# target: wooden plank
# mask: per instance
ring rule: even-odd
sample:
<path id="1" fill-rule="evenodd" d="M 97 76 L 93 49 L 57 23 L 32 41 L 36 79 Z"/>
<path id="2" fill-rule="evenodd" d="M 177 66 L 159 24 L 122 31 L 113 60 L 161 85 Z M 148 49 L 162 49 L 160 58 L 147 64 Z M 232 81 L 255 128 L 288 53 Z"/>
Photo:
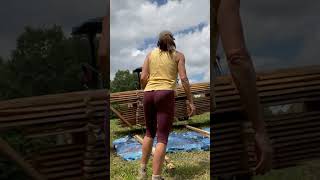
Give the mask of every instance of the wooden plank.
<path id="1" fill-rule="evenodd" d="M 122 116 L 120 112 L 119 112 L 111 106 L 110 105 L 110 110 L 116 114 L 121 120 L 122 121 L 126 123 L 129 127 L 132 127 L 131 123 L 130 123 Z"/>
<path id="2" fill-rule="evenodd" d="M 83 157 L 77 156 L 73 157 L 69 157 L 64 159 L 62 159 L 51 161 L 42 162 L 41 165 L 42 166 L 58 166 L 62 164 L 77 163 L 81 163 L 83 159 Z"/>
<path id="3" fill-rule="evenodd" d="M 84 98 L 89 97 L 92 99 L 107 99 L 108 95 L 107 90 L 95 90 L 91 91 L 85 91 L 75 92 L 60 94 L 50 95 L 38 96 L 23 98 L 14 99 L 0 102 L 0 110 L 14 108 L 21 107 L 19 108 L 26 107 L 35 106 L 50 105 L 66 103 L 70 103 L 78 101 L 83 101 Z"/>
<path id="4" fill-rule="evenodd" d="M 59 179 L 63 177 L 76 176 L 78 176 L 82 174 L 82 170 L 80 169 L 74 169 L 72 170 L 59 172 L 51 173 L 47 175 L 48 177 L 48 179 Z"/>
<path id="5" fill-rule="evenodd" d="M 19 126 L 23 126 L 37 124 L 41 124 L 58 122 L 67 121 L 77 120 L 78 121 L 83 120 L 87 120 L 87 115 L 85 114 L 76 114 L 74 115 L 67 115 L 59 117 L 54 117 L 37 119 L 33 120 L 23 121 L 2 122 L 0 124 L 0 128 L 15 127 Z M 98 112 L 100 113 L 95 113 L 95 117 L 102 117 L 104 116 L 104 112 Z"/>
<path id="6" fill-rule="evenodd" d="M 206 137 L 210 138 L 210 132 L 197 128 L 189 125 L 185 125 L 186 128 L 197 132 L 201 134 Z"/>
<path id="7" fill-rule="evenodd" d="M 82 165 L 79 163 L 80 164 L 73 163 L 75 164 L 71 164 L 56 166 L 44 168 L 40 168 L 41 173 L 45 174 L 54 173 L 58 173 L 62 171 L 67 171 L 75 169 L 81 169 Z"/>

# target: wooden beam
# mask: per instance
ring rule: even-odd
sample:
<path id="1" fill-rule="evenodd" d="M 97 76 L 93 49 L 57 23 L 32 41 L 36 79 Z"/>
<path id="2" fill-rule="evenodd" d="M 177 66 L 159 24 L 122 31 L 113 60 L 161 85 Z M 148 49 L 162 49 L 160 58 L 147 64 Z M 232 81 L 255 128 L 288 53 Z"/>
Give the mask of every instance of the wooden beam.
<path id="1" fill-rule="evenodd" d="M 201 134 L 206 137 L 210 138 L 210 132 L 197 128 L 189 125 L 185 125 L 186 128 L 197 132 Z"/>
<path id="2" fill-rule="evenodd" d="M 24 161 L 24 159 L 20 156 L 18 152 L 17 152 L 12 148 L 10 146 L 6 141 L 1 138 L 0 139 L 0 154 L 2 154 L 6 157 L 13 161 L 16 164 L 21 167 L 22 170 L 30 177 L 35 180 L 44 180 L 48 179 L 46 178 L 41 174 L 34 169 L 31 165 Z"/>
<path id="3" fill-rule="evenodd" d="M 125 123 L 131 128 L 132 128 L 131 122 L 130 124 L 123 116 L 122 116 L 120 112 L 119 112 L 111 106 L 110 105 L 110 110 L 116 114 L 119 118 L 119 119 Z"/>

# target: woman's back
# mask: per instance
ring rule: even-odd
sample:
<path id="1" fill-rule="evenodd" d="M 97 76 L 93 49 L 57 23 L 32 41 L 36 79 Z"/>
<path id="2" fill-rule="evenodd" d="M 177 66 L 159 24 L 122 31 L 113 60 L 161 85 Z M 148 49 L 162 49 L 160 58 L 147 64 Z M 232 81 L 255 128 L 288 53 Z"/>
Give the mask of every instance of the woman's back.
<path id="1" fill-rule="evenodd" d="M 162 51 L 158 48 L 156 48 L 150 53 L 149 60 L 149 79 L 147 84 L 144 90 L 146 91 L 157 90 L 174 90 L 176 87 L 176 83 L 178 71 L 178 63 L 176 59 L 176 51 L 171 52 L 167 51 Z"/>

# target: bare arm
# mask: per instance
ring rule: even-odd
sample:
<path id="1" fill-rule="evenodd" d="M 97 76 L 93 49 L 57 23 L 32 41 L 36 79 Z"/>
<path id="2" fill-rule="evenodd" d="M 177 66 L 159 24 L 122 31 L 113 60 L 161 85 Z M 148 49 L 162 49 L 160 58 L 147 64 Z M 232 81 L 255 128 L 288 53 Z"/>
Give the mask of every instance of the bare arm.
<path id="1" fill-rule="evenodd" d="M 240 94 L 240 99 L 249 119 L 252 123 L 256 133 L 255 137 L 257 146 L 260 151 L 260 160 L 257 165 L 256 170 L 257 173 L 264 173 L 271 168 L 272 158 L 272 149 L 267 134 L 263 117 L 262 107 L 261 106 L 256 85 L 256 75 L 252 61 L 245 44 L 244 34 L 243 32 L 240 15 L 240 0 L 221 0 L 220 3 L 217 18 L 219 31 L 224 49 L 226 53 L 229 67 L 231 73 L 234 81 Z"/>
<path id="2" fill-rule="evenodd" d="M 251 120 L 256 131 L 264 133 L 265 131 L 265 126 L 260 104 L 260 100 L 258 94 L 256 84 L 256 75 L 251 58 L 246 48 L 240 16 L 240 4 L 239 0 L 230 0 L 228 1 L 221 1 L 218 13 L 218 19 L 219 33 L 222 39 L 222 43 L 226 53 L 229 67 L 234 81 L 240 93 L 240 97 L 242 101 L 243 105 L 245 105 L 249 120 Z"/>
<path id="3" fill-rule="evenodd" d="M 149 62 L 150 52 L 146 57 L 144 63 L 142 67 L 141 78 L 140 77 L 141 88 L 144 89 L 147 84 L 149 77 Z"/>
<path id="4" fill-rule="evenodd" d="M 189 104 L 191 111 L 189 115 L 190 116 L 194 113 L 195 109 L 193 98 L 191 91 L 189 82 L 186 71 L 185 64 L 185 58 L 183 54 L 181 53 L 177 53 L 178 63 L 178 73 L 183 87 L 186 95 L 189 102 Z"/>

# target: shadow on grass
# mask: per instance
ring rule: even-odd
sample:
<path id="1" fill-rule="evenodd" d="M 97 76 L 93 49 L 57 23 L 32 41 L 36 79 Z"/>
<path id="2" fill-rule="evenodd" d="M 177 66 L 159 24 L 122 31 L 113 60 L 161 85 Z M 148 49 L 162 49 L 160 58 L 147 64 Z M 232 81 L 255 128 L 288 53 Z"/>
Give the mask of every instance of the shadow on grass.
<path id="1" fill-rule="evenodd" d="M 311 161 L 305 162 L 298 166 L 290 167 L 282 169 L 273 170 L 269 173 L 263 176 L 257 176 L 253 179 L 256 180 L 319 180 L 320 178 L 320 161 L 318 160 L 313 160 L 315 161 Z"/>
<path id="2" fill-rule="evenodd" d="M 178 180 L 187 179 L 199 179 L 199 177 L 206 173 L 208 173 L 205 167 L 209 167 L 210 166 L 210 162 L 208 161 L 201 161 L 197 163 L 184 164 L 180 166 L 178 164 L 175 170 L 171 172 L 166 172 L 168 173 L 168 177 Z"/>

